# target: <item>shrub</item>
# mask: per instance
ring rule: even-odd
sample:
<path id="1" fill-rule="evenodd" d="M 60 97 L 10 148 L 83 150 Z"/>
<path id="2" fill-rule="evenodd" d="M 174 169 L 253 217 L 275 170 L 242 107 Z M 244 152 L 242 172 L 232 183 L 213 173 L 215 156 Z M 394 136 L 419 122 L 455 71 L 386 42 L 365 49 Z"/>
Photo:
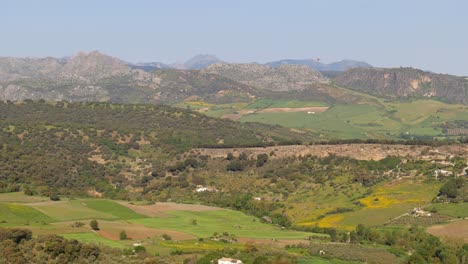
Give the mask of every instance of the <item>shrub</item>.
<path id="1" fill-rule="evenodd" d="M 99 225 L 97 220 L 94 219 L 90 221 L 90 225 L 91 229 L 96 231 L 99 230 L 100 230 Z"/>
<path id="2" fill-rule="evenodd" d="M 122 240 L 126 240 L 127 239 L 127 235 L 125 231 L 126 230 L 122 230 L 119 235 L 121 241 Z"/>

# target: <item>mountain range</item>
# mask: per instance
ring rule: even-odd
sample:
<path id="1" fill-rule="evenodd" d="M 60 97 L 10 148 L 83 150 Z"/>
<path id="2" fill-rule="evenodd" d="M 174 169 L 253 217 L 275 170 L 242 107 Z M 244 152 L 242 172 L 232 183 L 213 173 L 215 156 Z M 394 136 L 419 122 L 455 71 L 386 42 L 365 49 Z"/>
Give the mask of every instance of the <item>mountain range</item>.
<path id="1" fill-rule="evenodd" d="M 367 64 L 358 64 L 364 67 L 353 68 L 337 73 L 333 76 L 311 69 L 312 61 L 309 65 L 286 63 L 271 63 L 267 65 L 252 63 L 236 64 L 223 62 L 211 55 L 202 55 L 189 60 L 177 69 L 172 66 L 158 63 L 140 64 L 130 64 L 117 58 L 94 51 L 88 53 L 82 52 L 68 58 L 22 58 L 0 57 L 0 100 L 10 100 L 14 101 L 28 99 L 64 100 L 75 101 L 106 101 L 126 103 L 159 103 L 172 104 L 188 100 L 193 101 L 201 100 L 214 103 L 251 102 L 257 99 L 266 98 L 272 99 L 277 98 L 320 100 L 330 103 L 337 101 L 349 103 L 366 100 L 362 95 L 359 100 L 351 90 L 393 100 L 399 100 L 407 98 L 431 98 L 451 103 L 467 104 L 468 79 L 465 77 L 437 74 L 410 68 L 389 69 L 373 68 Z M 328 69 L 343 69 L 344 65 L 358 65 L 348 61 L 328 66 Z"/>
<path id="2" fill-rule="evenodd" d="M 301 60 L 289 59 L 284 59 L 265 63 L 264 65 L 274 68 L 278 68 L 282 65 L 303 65 L 318 71 L 331 72 L 341 72 L 351 68 L 358 68 L 360 67 L 371 68 L 374 67 L 366 62 L 352 60 L 342 60 L 338 62 L 334 62 L 327 64 L 321 63 L 319 59 L 305 59 Z M 136 69 L 142 69 L 148 71 L 164 68 L 187 69 L 203 69 L 209 67 L 210 65 L 222 63 L 229 63 L 218 58 L 214 55 L 205 54 L 201 54 L 193 57 L 183 63 L 173 63 L 167 64 L 159 62 L 146 62 L 133 64 L 128 62 L 129 66 Z"/>

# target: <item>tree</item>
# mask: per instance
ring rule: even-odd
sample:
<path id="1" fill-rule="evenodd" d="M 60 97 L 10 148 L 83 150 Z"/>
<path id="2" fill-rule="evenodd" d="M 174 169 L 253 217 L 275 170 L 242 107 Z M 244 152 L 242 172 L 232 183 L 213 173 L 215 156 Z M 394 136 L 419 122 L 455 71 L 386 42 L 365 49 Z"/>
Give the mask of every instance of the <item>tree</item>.
<path id="1" fill-rule="evenodd" d="M 234 156 L 230 151 L 227 155 L 226 159 L 229 160 L 233 160 L 234 158 Z"/>
<path id="2" fill-rule="evenodd" d="M 121 231 L 119 237 L 120 235 L 120 240 L 126 240 L 127 239 L 127 235 L 125 231 L 126 230 L 123 230 Z"/>
<path id="3" fill-rule="evenodd" d="M 96 231 L 99 230 L 100 230 L 98 223 L 98 221 L 94 219 L 90 221 L 90 225 L 91 229 Z"/>
<path id="4" fill-rule="evenodd" d="M 357 243 L 359 242 L 359 238 L 356 232 L 355 231 L 351 231 L 350 234 L 350 242 L 353 243 Z"/>
<path id="5" fill-rule="evenodd" d="M 248 160 L 248 155 L 244 152 L 243 152 L 239 155 L 238 159 L 239 157 L 239 160 L 243 160 L 244 161 Z"/>
<path id="6" fill-rule="evenodd" d="M 439 195 L 445 195 L 450 198 L 456 198 L 458 194 L 458 191 L 456 182 L 451 180 L 445 184 L 440 188 Z"/>
<path id="7" fill-rule="evenodd" d="M 245 169 L 245 164 L 238 160 L 232 160 L 226 167 L 227 171 L 241 171 Z"/>
<path id="8" fill-rule="evenodd" d="M 268 155 L 266 154 L 260 154 L 258 155 L 257 156 L 256 167 L 262 167 L 268 160 Z"/>

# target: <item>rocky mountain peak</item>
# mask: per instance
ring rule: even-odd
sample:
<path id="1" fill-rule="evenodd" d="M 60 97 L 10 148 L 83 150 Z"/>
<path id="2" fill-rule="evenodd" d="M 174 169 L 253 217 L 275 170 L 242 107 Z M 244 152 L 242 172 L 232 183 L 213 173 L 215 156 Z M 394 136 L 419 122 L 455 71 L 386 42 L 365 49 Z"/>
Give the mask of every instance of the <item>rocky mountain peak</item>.
<path id="1" fill-rule="evenodd" d="M 206 54 L 201 54 L 195 56 L 188 60 L 183 64 L 185 68 L 190 69 L 200 69 L 205 68 L 213 64 L 219 63 L 223 61 L 221 60 L 214 55 Z"/>

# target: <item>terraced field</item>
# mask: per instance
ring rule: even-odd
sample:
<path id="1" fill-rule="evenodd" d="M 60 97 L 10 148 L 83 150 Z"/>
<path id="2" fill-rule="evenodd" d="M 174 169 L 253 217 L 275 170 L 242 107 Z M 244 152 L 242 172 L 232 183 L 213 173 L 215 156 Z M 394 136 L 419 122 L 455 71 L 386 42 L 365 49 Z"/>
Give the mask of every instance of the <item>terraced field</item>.
<path id="1" fill-rule="evenodd" d="M 173 249 L 178 249 L 184 244 L 187 250 L 205 250 L 213 248 L 221 249 L 230 245 L 224 243 L 207 240 L 207 243 L 197 243 L 197 238 L 208 238 L 216 232 L 221 234 L 226 232 L 240 239 L 249 238 L 270 241 L 274 239 L 279 241 L 290 240 L 303 240 L 312 233 L 283 230 L 277 226 L 262 223 L 259 219 L 246 215 L 241 212 L 206 206 L 165 203 L 149 205 L 140 205 L 101 199 L 83 199 L 55 201 L 51 201 L 44 197 L 33 197 L 18 193 L 0 194 L 0 227 L 26 227 L 36 234 L 56 234 L 86 242 L 91 242 L 119 248 L 129 247 L 136 241 L 143 244 L 150 250 L 157 252 L 165 251 L 169 252 Z M 100 230 L 92 231 L 88 224 L 91 219 L 98 219 Z M 120 231 L 125 231 L 129 239 L 125 240 L 119 240 Z M 163 236 L 171 236 L 171 241 L 164 242 Z"/>

